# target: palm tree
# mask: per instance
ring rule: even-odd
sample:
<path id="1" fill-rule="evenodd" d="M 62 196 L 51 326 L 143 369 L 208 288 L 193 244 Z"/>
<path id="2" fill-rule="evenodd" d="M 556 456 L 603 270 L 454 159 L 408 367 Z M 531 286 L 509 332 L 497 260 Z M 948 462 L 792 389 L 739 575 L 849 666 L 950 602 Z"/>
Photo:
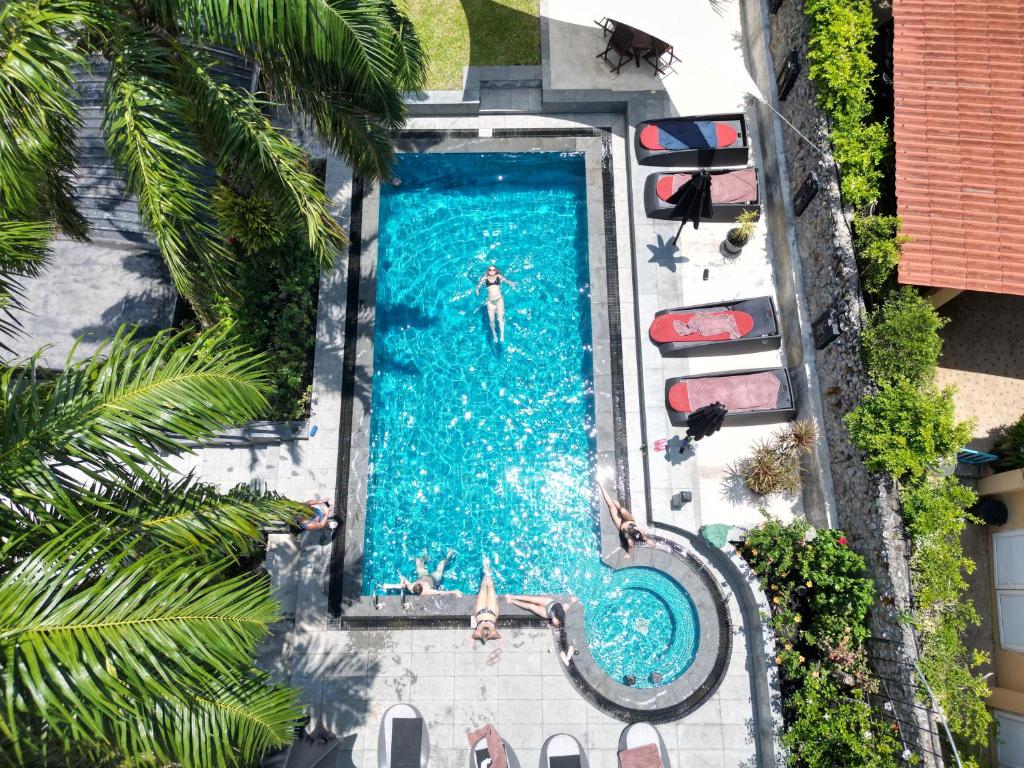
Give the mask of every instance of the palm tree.
<path id="1" fill-rule="evenodd" d="M 223 493 L 190 477 L 174 478 L 164 455 L 181 450 L 179 439 L 202 441 L 224 426 L 253 418 L 265 406 L 263 360 L 238 347 L 217 327 L 196 336 L 170 331 L 142 341 L 123 331 L 92 359 L 69 363 L 61 373 L 44 375 L 34 358 L 0 373 L 0 764 L 235 766 L 252 765 L 266 749 L 289 740 L 299 713 L 292 690 L 272 683 L 253 666 L 254 648 L 278 612 L 266 579 L 238 568 L 238 558 L 257 550 L 260 526 L 290 520 L 303 506 L 246 488 Z"/>
<path id="2" fill-rule="evenodd" d="M 72 197 L 74 134 L 81 120 L 74 96 L 75 71 L 101 56 L 111 66 L 104 93 L 104 125 L 108 152 L 120 168 L 177 286 L 206 321 L 212 319 L 211 294 L 225 289 L 231 252 L 225 245 L 209 202 L 217 186 L 269 201 L 284 227 L 301 226 L 322 263 L 330 264 L 345 237 L 328 210 L 322 184 L 311 171 L 306 154 L 268 119 L 276 104 L 309 119 L 326 145 L 344 157 L 358 173 L 374 178 L 388 176 L 392 154 L 388 133 L 402 124 L 407 113 L 401 94 L 422 87 L 426 63 L 411 23 L 393 0 L 43 0 L 8 0 L 0 6 L 0 220 L 51 221 L 63 233 L 80 238 L 87 230 Z M 222 81 L 216 75 L 217 49 L 244 55 L 257 63 L 265 91 L 257 95 Z"/>

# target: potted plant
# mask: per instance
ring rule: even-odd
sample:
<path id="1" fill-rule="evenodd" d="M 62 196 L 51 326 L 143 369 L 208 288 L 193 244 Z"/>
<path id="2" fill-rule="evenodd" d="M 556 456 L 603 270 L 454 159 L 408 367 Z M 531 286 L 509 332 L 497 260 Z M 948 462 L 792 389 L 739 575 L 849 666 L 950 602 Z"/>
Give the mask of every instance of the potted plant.
<path id="1" fill-rule="evenodd" d="M 736 226 L 730 229 L 723 244 L 725 251 L 729 254 L 734 256 L 739 255 L 752 236 L 759 216 L 759 210 L 741 212 L 735 221 Z"/>

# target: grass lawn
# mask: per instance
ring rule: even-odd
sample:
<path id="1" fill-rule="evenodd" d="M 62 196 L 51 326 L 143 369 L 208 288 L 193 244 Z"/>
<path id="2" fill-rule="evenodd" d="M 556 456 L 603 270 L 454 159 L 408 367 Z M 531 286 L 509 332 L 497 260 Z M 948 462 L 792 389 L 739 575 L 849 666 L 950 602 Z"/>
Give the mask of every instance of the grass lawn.
<path id="1" fill-rule="evenodd" d="M 429 60 L 427 90 L 451 90 L 461 88 L 464 66 L 535 65 L 540 63 L 539 0 L 406 0 L 406 4 Z"/>

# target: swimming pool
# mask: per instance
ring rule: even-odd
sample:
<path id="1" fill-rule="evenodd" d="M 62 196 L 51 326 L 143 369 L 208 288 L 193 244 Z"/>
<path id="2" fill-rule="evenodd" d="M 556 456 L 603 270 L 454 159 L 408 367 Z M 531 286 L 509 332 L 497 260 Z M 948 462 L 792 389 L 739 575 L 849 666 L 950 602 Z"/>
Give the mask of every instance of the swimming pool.
<path id="1" fill-rule="evenodd" d="M 646 588 L 601 564 L 598 507 L 593 496 L 596 443 L 585 162 L 583 153 L 433 153 L 399 153 L 395 170 L 400 182 L 380 190 L 369 465 L 362 571 L 362 594 L 373 594 L 402 574 L 413 577 L 413 559 L 426 549 L 430 569 L 451 549 L 456 552 L 441 586 L 473 594 L 479 586 L 481 554 L 492 558 L 497 592 L 539 594 L 574 592 L 585 606 L 589 640 L 609 650 L 594 657 L 614 677 L 627 673 L 613 645 L 638 643 L 648 648 L 647 659 L 686 646 L 686 632 L 697 645 L 696 622 L 688 623 L 686 591 L 657 580 L 657 572 L 647 569 Z M 506 342 L 491 341 L 483 295 L 474 294 L 476 282 L 492 262 L 516 285 L 505 288 Z M 648 622 L 625 623 L 608 602 L 648 613 Z M 646 601 L 663 587 L 665 608 Z M 643 677 L 665 665 L 656 659 Z"/>

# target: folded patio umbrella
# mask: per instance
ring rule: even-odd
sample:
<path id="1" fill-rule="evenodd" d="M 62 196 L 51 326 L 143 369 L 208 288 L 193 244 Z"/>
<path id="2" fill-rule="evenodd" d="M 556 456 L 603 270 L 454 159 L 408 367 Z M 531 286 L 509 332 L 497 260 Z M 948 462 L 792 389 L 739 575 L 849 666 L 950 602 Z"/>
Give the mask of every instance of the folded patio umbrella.
<path id="1" fill-rule="evenodd" d="M 676 241 L 687 222 L 693 222 L 694 230 L 698 228 L 702 217 L 710 217 L 713 213 L 713 208 L 711 190 L 711 176 L 707 170 L 701 170 L 694 173 L 667 201 L 674 205 L 671 218 L 675 220 L 680 220 L 680 226 L 675 237 Z"/>
<path id="2" fill-rule="evenodd" d="M 687 440 L 700 440 L 717 432 L 722 426 L 727 410 L 720 402 L 715 402 L 697 409 L 687 416 Z"/>
<path id="3" fill-rule="evenodd" d="M 267 755 L 261 763 L 261 768 L 333 768 L 337 761 L 337 752 L 342 742 L 324 726 L 319 720 L 312 733 L 303 731 L 301 736 L 285 747 Z"/>

